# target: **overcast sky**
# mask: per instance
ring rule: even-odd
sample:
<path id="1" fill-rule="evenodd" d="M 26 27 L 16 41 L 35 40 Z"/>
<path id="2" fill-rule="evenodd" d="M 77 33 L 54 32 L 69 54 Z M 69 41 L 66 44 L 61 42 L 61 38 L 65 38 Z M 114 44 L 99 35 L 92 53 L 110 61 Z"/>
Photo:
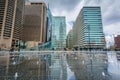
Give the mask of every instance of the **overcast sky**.
<path id="1" fill-rule="evenodd" d="M 78 14 L 83 6 L 101 6 L 102 15 L 103 29 L 105 30 L 103 30 L 106 36 L 108 35 L 119 34 L 120 34 L 120 0 L 29 0 L 32 1 L 44 1 L 50 4 L 49 5 L 49 6 L 54 17 L 55 16 L 66 16 L 67 32 L 68 34 L 68 31 L 72 28 L 74 21 L 75 23 L 76 18 L 78 15 Z"/>

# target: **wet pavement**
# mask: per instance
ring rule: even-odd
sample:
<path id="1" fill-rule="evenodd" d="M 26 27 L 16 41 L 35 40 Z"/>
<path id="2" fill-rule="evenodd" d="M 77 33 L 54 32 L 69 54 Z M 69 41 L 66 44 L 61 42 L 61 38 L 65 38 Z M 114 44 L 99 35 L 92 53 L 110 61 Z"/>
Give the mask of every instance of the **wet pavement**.
<path id="1" fill-rule="evenodd" d="M 120 80 L 120 60 L 119 60 L 115 57 L 117 56 L 116 53 L 112 52 L 114 53 L 108 53 L 108 72 L 110 76 L 110 80 Z"/>
<path id="2" fill-rule="evenodd" d="M 16 52 L 12 53 L 6 52 L 0 52 L 0 80 L 120 80 L 120 61 L 118 58 L 117 60 L 117 56 L 116 52 L 22 52 L 18 53 Z"/>

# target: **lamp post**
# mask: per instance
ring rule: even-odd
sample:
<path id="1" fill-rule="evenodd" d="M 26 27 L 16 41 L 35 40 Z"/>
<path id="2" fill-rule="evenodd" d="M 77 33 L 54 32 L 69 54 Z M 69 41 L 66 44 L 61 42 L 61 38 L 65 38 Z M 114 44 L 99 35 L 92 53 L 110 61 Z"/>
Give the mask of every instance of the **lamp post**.
<path id="1" fill-rule="evenodd" d="M 90 25 L 88 25 L 88 30 L 89 36 L 88 34 L 89 38 L 89 50 L 91 51 L 90 39 Z"/>

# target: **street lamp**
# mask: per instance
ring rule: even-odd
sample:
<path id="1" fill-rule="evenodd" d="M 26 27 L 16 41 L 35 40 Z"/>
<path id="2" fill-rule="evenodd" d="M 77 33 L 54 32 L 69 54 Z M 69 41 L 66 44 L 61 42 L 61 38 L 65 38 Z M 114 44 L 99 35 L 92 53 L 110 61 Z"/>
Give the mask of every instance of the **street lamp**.
<path id="1" fill-rule="evenodd" d="M 90 25 L 87 25 L 88 29 L 89 36 L 88 34 L 89 38 L 89 50 L 91 51 L 90 39 Z"/>

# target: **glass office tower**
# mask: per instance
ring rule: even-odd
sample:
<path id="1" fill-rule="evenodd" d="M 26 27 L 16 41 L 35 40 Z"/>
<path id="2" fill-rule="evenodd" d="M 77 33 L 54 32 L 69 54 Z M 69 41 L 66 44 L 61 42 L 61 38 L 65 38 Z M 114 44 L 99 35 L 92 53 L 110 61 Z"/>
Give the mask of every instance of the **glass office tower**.
<path id="1" fill-rule="evenodd" d="M 74 47 L 89 48 L 104 48 L 105 46 L 105 40 L 103 32 L 102 22 L 101 13 L 101 8 L 99 7 L 83 7 L 78 16 L 74 25 L 73 30 L 73 38 L 74 44 L 73 42 L 74 46 L 73 44 Z"/>
<path id="2" fill-rule="evenodd" d="M 46 27 L 47 31 L 46 29 L 47 34 L 46 32 L 47 35 L 46 38 L 46 41 L 51 41 L 52 29 L 52 14 L 50 9 L 48 5 L 47 12 L 47 18 Z"/>
<path id="3" fill-rule="evenodd" d="M 59 48 L 66 48 L 66 24 L 65 17 L 63 16 L 54 16 L 56 17 L 52 17 L 52 48 L 56 48 L 54 49 Z"/>

